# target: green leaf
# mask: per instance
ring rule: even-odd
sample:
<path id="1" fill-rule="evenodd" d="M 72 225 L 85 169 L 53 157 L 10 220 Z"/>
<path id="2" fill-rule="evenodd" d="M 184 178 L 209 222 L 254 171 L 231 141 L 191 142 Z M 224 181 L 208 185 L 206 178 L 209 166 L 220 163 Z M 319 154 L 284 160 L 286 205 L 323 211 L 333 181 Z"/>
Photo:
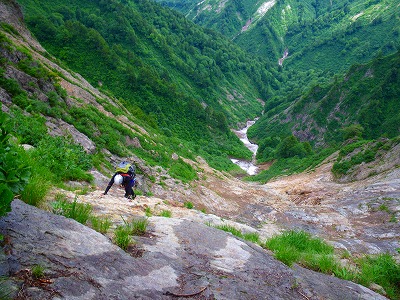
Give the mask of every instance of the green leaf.
<path id="1" fill-rule="evenodd" d="M 7 212 L 11 211 L 11 203 L 13 199 L 13 195 L 14 196 L 11 190 L 4 184 L 0 184 L 0 216 L 2 216 L 6 214 Z"/>

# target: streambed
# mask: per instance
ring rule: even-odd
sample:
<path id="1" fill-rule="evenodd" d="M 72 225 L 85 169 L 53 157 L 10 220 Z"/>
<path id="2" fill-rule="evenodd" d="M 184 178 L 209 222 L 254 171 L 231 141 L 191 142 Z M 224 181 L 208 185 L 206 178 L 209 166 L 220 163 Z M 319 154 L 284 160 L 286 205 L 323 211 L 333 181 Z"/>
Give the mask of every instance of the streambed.
<path id="1" fill-rule="evenodd" d="M 258 149 L 258 145 L 250 142 L 247 136 L 247 132 L 250 127 L 255 123 L 257 119 L 252 121 L 247 121 L 246 126 L 240 130 L 236 131 L 234 129 L 234 132 L 244 144 L 253 154 L 252 160 L 251 161 L 247 160 L 241 160 L 239 159 L 231 158 L 231 161 L 237 165 L 242 169 L 246 171 L 249 175 L 254 175 L 258 173 L 258 168 L 255 164 L 255 157 Z"/>

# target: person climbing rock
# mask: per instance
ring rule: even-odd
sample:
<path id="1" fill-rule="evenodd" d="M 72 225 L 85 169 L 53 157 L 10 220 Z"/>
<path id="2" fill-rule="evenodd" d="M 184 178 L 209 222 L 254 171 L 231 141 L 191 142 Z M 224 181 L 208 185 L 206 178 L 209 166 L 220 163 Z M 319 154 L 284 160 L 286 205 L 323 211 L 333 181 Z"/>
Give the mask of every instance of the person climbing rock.
<path id="1" fill-rule="evenodd" d="M 125 162 L 122 162 L 117 166 L 115 174 L 112 177 L 104 193 L 104 195 L 106 195 L 111 187 L 112 187 L 114 183 L 118 185 L 122 185 L 125 189 L 125 193 L 124 197 L 129 199 L 130 200 L 135 198 L 136 196 L 133 190 L 134 185 L 135 187 L 136 180 L 136 176 L 134 166 L 128 162 L 124 161 Z"/>

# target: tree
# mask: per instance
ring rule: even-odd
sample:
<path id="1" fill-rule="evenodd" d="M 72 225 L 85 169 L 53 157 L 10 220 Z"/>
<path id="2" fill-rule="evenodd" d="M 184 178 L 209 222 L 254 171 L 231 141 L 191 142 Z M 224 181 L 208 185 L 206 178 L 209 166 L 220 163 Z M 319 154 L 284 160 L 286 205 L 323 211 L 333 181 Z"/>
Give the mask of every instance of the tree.
<path id="1" fill-rule="evenodd" d="M 344 140 L 348 140 L 348 139 L 356 137 L 360 137 L 361 138 L 363 131 L 364 133 L 364 128 L 359 124 L 352 124 L 352 125 L 342 128 L 341 132 L 342 130 Z"/>

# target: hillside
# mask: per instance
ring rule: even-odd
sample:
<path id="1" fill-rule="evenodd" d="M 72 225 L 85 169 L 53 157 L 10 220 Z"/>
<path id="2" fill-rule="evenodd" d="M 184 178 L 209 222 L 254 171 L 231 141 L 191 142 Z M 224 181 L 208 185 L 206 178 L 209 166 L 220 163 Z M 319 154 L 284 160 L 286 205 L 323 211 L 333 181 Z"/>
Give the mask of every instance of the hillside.
<path id="1" fill-rule="evenodd" d="M 390 0 L 376 1 L 357 0 L 353 1 L 342 0 L 338 1 L 318 1 L 308 0 L 299 2 L 290 0 L 280 1 L 255 1 L 251 0 L 229 1 L 222 1 L 208 0 L 204 1 L 156 0 L 165 5 L 180 11 L 188 18 L 204 27 L 211 28 L 231 38 L 249 52 L 265 57 L 277 64 L 279 59 L 283 56 L 285 50 L 288 50 L 289 56 L 284 64 L 294 70 L 303 71 L 311 69 L 329 71 L 333 73 L 342 72 L 356 62 L 360 63 L 368 61 L 379 53 L 385 55 L 395 51 L 399 44 L 399 9 L 397 1 Z"/>
<path id="2" fill-rule="evenodd" d="M 201 151 L 183 139 L 163 134 L 147 114 L 102 87 L 96 88 L 78 73 L 72 71 L 43 48 L 25 27 L 22 14 L 15 1 L 0 1 L 0 100 L 0 247 L 0 277 L 0 298 L 9 291 L 15 299 L 73 298 L 78 299 L 126 299 L 133 296 L 144 299 L 198 298 L 207 299 L 261 298 L 266 295 L 278 298 L 384 299 L 370 288 L 395 300 L 400 293 L 396 285 L 400 277 L 400 267 L 397 262 L 399 245 L 399 140 L 383 140 L 375 146 L 365 144 L 343 149 L 322 163 L 312 172 L 284 177 L 265 184 L 244 182 L 224 171 L 218 171 L 199 155 Z M 127 159 L 135 164 L 139 185 L 135 187 L 136 199 L 127 202 L 120 187 L 114 185 L 107 195 L 103 194 L 115 164 Z M 276 236 L 283 236 L 292 230 L 299 233 L 303 246 L 306 240 L 321 246 L 323 253 L 316 249 L 293 258 L 298 249 L 285 247 L 284 255 L 268 244 Z M 376 159 L 365 164 L 348 166 L 345 161 L 360 156 L 359 147 L 376 148 Z M 133 233 L 133 221 L 147 221 L 143 234 Z M 330 172 L 338 162 L 338 171 L 351 171 L 339 180 Z M 384 273 L 371 278 L 369 270 L 378 266 Z"/>
<path id="3" fill-rule="evenodd" d="M 262 109 L 258 98 L 263 98 L 261 77 L 270 75 L 261 63 L 247 57 L 245 53 L 218 34 L 204 30 L 188 21 L 182 16 L 148 1 L 135 1 L 123 2 L 115 0 L 108 3 L 79 2 L 59 3 L 52 1 L 41 1 L 39 6 L 34 1 L 22 0 L 21 4 L 28 24 L 35 35 L 48 51 L 60 59 L 69 67 L 79 72 L 93 84 L 112 91 L 115 95 L 140 108 L 146 113 L 152 115 L 159 126 L 169 128 L 174 133 L 189 139 L 191 135 L 199 133 L 192 126 L 201 127 L 205 120 L 213 127 L 224 127 L 224 116 L 232 126 L 254 116 Z M 184 129 L 190 128 L 190 134 L 183 134 Z M 198 112 L 196 116 L 190 115 L 194 111 Z M 218 124 L 210 124 L 212 120 Z M 207 132 L 206 127 L 201 130 Z M 201 123 L 197 119 L 203 119 Z"/>
<path id="4" fill-rule="evenodd" d="M 361 65 L 355 65 L 342 77 L 336 77 L 334 82 L 329 85 L 313 87 L 309 92 L 291 102 L 276 103 L 270 102 L 266 104 L 265 113 L 255 125 L 248 132 L 249 136 L 261 140 L 267 137 L 275 137 L 293 134 L 302 141 L 307 141 L 320 147 L 342 142 L 347 139 L 345 130 L 350 130 L 352 126 L 361 125 L 362 135 L 365 139 L 376 139 L 382 136 L 392 138 L 400 135 L 400 104 L 398 100 L 400 93 L 400 77 L 398 73 L 400 62 L 400 51 L 390 56 L 377 58 L 367 64 Z"/>

